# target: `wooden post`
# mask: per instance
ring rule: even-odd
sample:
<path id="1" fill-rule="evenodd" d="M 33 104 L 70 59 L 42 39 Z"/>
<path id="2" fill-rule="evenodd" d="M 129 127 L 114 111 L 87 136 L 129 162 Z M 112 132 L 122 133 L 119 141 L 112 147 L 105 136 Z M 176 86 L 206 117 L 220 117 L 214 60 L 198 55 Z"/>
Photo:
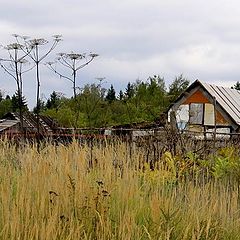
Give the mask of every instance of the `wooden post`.
<path id="1" fill-rule="evenodd" d="M 213 138 L 214 144 L 213 142 L 214 146 L 213 144 L 214 148 L 214 152 L 215 152 L 216 142 L 216 129 L 217 131 L 216 126 L 216 112 L 217 114 L 216 107 L 216 97 L 213 97 L 214 103 L 214 133 Z"/>

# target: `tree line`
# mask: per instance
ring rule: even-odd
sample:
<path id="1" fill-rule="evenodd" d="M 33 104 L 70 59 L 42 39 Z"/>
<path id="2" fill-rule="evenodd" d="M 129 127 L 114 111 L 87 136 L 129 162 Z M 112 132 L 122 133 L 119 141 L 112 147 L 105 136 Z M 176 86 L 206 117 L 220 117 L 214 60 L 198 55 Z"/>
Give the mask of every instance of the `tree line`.
<path id="1" fill-rule="evenodd" d="M 176 77 L 167 90 L 165 79 L 158 75 L 154 75 L 145 81 L 137 80 L 133 83 L 129 82 L 124 90 L 120 90 L 117 94 L 112 83 L 109 89 L 104 88 L 101 79 L 99 83 L 87 84 L 77 93 L 72 98 L 67 98 L 61 93 L 54 91 L 51 93 L 47 101 L 40 100 L 39 106 L 41 114 L 50 116 L 58 121 L 62 125 L 68 127 L 102 127 L 107 126 L 128 124 L 146 121 L 157 121 L 161 113 L 163 113 L 168 108 L 169 104 L 177 98 L 189 85 L 189 81 L 182 75 Z M 27 102 L 25 96 L 19 96 L 17 91 L 11 98 L 8 94 L 5 98 L 3 92 L 0 92 L 0 119 L 8 112 L 19 112 L 20 107 L 18 103 L 21 103 L 23 111 L 28 111 Z M 37 106 L 32 111 L 36 113 L 38 111 Z"/>

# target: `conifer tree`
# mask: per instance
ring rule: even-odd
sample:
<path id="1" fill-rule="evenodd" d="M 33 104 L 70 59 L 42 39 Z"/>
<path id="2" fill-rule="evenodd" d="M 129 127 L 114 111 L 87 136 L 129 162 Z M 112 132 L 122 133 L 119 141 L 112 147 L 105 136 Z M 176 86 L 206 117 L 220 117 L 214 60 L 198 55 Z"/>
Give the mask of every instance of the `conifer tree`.
<path id="1" fill-rule="evenodd" d="M 119 99 L 120 101 L 123 100 L 124 95 L 122 90 L 120 90 L 119 93 Z"/>
<path id="2" fill-rule="evenodd" d="M 112 83 L 111 86 L 108 90 L 106 97 L 106 100 L 110 102 L 114 102 L 112 101 L 116 100 L 116 95 L 115 88 L 114 90 Z"/>
<path id="3" fill-rule="evenodd" d="M 131 99 L 134 95 L 135 93 L 134 89 L 134 85 L 129 82 L 128 81 L 127 87 L 125 93 L 125 95 L 127 99 Z"/>
<path id="4" fill-rule="evenodd" d="M 240 82 L 238 80 L 236 83 L 232 88 L 233 89 L 240 90 Z"/>
<path id="5" fill-rule="evenodd" d="M 14 95 L 13 95 L 11 100 L 12 102 L 12 108 L 13 112 L 18 112 L 19 110 L 20 108 L 22 112 L 24 112 L 28 109 L 27 106 L 27 101 L 25 97 L 26 96 L 20 95 L 19 94 L 17 90 Z"/>

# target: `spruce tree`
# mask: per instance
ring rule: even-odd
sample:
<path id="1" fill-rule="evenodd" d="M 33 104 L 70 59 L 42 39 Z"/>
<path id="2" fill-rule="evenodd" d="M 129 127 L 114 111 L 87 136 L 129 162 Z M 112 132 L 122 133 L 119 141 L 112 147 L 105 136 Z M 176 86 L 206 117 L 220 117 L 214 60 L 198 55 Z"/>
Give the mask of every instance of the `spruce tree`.
<path id="1" fill-rule="evenodd" d="M 18 112 L 20 110 L 20 106 L 23 112 L 27 110 L 28 109 L 27 106 L 27 101 L 25 97 L 26 96 L 21 95 L 23 96 L 19 96 L 18 91 L 16 91 L 14 95 L 13 95 L 11 100 L 12 104 L 12 111 L 14 112 Z"/>
<path id="2" fill-rule="evenodd" d="M 120 101 L 123 100 L 124 94 L 123 96 L 123 92 L 124 91 L 120 90 L 119 95 L 119 99 Z"/>
<path id="3" fill-rule="evenodd" d="M 110 102 L 114 101 L 115 99 L 116 101 L 116 95 L 115 88 L 114 90 L 112 83 L 111 86 L 108 90 L 106 97 L 106 100 Z"/>
<path id="4" fill-rule="evenodd" d="M 48 99 L 46 104 L 46 108 L 51 109 L 53 108 L 57 108 L 59 104 L 60 98 L 59 94 L 57 94 L 54 90 L 50 95 L 50 99 Z"/>
<path id="5" fill-rule="evenodd" d="M 125 95 L 127 99 L 131 99 L 134 95 L 135 94 L 134 85 L 129 82 L 128 82 L 126 90 Z"/>

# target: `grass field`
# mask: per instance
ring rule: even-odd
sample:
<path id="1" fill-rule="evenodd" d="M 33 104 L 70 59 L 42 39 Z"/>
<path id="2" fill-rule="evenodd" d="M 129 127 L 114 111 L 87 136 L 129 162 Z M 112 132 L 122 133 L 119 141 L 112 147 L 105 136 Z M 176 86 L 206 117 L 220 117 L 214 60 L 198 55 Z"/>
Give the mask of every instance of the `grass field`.
<path id="1" fill-rule="evenodd" d="M 140 151 L 135 151 L 130 154 L 127 145 L 123 143 L 100 145 L 90 148 L 86 145 L 80 145 L 75 142 L 67 146 L 61 145 L 57 146 L 47 145 L 38 153 L 36 147 L 31 145 L 19 146 L 4 141 L 0 143 L 0 239 L 17 239 L 21 240 L 44 239 L 52 240 L 57 239 L 120 239 L 124 240 L 135 239 L 240 239 L 240 213 L 238 165 L 239 157 L 238 152 L 230 147 L 220 151 L 217 156 L 202 160 L 201 165 L 195 155 L 189 153 L 188 156 L 172 156 L 170 152 L 164 152 L 152 171 L 145 160 L 145 154 Z"/>

